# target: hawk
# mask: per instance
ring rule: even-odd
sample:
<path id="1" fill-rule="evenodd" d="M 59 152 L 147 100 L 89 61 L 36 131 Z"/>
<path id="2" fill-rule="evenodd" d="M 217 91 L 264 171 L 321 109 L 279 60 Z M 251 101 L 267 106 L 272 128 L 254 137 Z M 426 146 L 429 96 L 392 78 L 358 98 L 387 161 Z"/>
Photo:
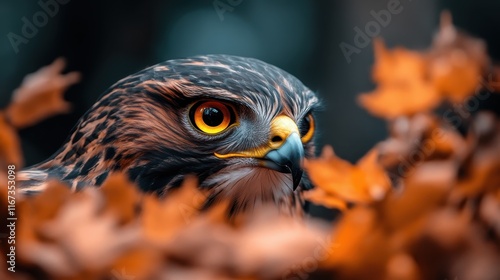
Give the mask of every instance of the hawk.
<path id="1" fill-rule="evenodd" d="M 270 203 L 276 205 L 281 210 L 294 213 L 302 207 L 301 190 L 310 188 L 311 184 L 302 170 L 303 159 L 314 156 L 315 112 L 319 105 L 318 97 L 295 77 L 280 69 L 256 59 L 225 55 L 206 55 L 168 61 L 152 66 L 119 81 L 102 94 L 96 103 L 81 117 L 63 146 L 50 158 L 23 171 L 20 185 L 24 193 L 36 193 L 44 188 L 48 179 L 55 178 L 67 183 L 75 192 L 86 186 L 100 186 L 111 172 L 123 172 L 144 191 L 164 195 L 181 184 L 186 176 L 193 174 L 199 178 L 199 187 L 209 191 L 204 207 L 208 208 L 219 201 L 228 201 L 230 215 L 251 209 L 257 204 Z"/>

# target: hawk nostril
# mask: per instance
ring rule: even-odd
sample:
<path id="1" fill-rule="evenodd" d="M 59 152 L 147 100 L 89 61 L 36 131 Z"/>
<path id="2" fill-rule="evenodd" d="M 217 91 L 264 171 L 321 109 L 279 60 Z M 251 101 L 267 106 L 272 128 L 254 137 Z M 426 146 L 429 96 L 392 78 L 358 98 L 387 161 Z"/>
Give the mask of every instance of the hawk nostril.
<path id="1" fill-rule="evenodd" d="M 275 136 L 270 140 L 274 143 L 278 143 L 283 141 L 283 138 L 279 136 Z"/>

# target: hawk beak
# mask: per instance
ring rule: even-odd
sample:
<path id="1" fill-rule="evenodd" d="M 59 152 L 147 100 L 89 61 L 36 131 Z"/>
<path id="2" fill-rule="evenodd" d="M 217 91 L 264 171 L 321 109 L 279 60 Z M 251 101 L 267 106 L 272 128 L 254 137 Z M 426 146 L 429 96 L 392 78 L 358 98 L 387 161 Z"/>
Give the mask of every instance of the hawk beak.
<path id="1" fill-rule="evenodd" d="M 242 157 L 248 157 L 258 159 L 261 166 L 284 173 L 291 173 L 293 182 L 293 191 L 297 188 L 301 180 L 303 172 L 301 168 L 304 157 L 304 150 L 297 125 L 292 119 L 283 115 L 281 115 L 274 118 L 271 123 L 270 137 L 267 143 L 259 147 L 244 151 L 240 151 L 235 153 L 223 154 L 215 153 L 214 155 L 219 158 Z"/>
<path id="2" fill-rule="evenodd" d="M 295 190 L 299 184 L 301 180 L 303 172 L 301 167 L 304 157 L 304 151 L 301 140 L 297 133 L 295 132 L 288 136 L 288 137 L 282 145 L 277 149 L 269 151 L 264 157 L 261 162 L 262 166 L 284 173 L 291 173 L 293 182 L 293 190 Z"/>

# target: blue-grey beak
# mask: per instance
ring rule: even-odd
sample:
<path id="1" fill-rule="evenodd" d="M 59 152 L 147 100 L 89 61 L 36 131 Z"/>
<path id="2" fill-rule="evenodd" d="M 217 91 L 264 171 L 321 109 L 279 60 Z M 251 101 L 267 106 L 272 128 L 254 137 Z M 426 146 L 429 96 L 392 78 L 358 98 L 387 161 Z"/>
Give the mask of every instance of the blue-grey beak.
<path id="1" fill-rule="evenodd" d="M 267 153 L 262 161 L 262 165 L 268 168 L 284 173 L 291 173 L 293 182 L 293 190 L 295 190 L 299 184 L 302 178 L 303 171 L 302 170 L 302 164 L 304 157 L 304 148 L 298 133 L 295 132 L 290 134 L 283 144 L 277 149 L 272 150 Z"/>

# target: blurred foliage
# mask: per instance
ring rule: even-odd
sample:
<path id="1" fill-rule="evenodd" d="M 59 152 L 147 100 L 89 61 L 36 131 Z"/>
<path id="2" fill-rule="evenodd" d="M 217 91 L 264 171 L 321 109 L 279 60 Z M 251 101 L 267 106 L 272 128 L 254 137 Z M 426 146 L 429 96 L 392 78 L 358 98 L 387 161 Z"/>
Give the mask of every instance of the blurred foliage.
<path id="1" fill-rule="evenodd" d="M 51 181 L 46 191 L 35 197 L 17 196 L 16 274 L 8 272 L 5 258 L 10 249 L 7 243 L 1 242 L 0 275 L 2 279 L 321 279 L 500 279 L 500 120 L 490 112 L 476 112 L 475 100 L 495 95 L 499 89 L 500 73 L 485 53 L 484 43 L 455 29 L 448 14 L 444 14 L 441 28 L 429 50 L 420 52 L 403 49 L 387 50 L 379 40 L 376 46 L 377 59 L 372 73 L 378 89 L 360 97 L 360 103 L 370 112 L 387 120 L 390 136 L 378 144 L 357 163 L 352 164 L 338 157 L 331 148 L 324 149 L 321 157 L 308 161 L 305 166 L 316 188 L 305 194 L 313 202 L 340 209 L 344 212 L 336 224 L 284 216 L 264 206 L 258 211 L 227 222 L 223 203 L 207 212 L 197 212 L 205 194 L 197 188 L 196 178 L 190 178 L 174 193 L 164 198 L 142 193 L 120 173 L 110 176 L 101 188 L 87 188 L 74 194 L 60 182 Z M 59 60 L 29 77 L 16 93 L 25 92 L 1 113 L 0 148 L 1 165 L 0 184 L 6 186 L 6 165 L 20 162 L 21 156 L 16 133 L 17 129 L 66 110 L 59 97 L 65 88 L 77 81 L 77 73 L 60 74 L 64 64 Z M 43 100 L 28 120 L 19 117 L 16 112 L 24 112 L 36 98 Z M 7 190 L 2 187 L 0 220 L 7 220 Z M 416 103 L 419 95 L 433 102 Z M 35 81 L 44 81 L 36 87 L 28 86 Z"/>

